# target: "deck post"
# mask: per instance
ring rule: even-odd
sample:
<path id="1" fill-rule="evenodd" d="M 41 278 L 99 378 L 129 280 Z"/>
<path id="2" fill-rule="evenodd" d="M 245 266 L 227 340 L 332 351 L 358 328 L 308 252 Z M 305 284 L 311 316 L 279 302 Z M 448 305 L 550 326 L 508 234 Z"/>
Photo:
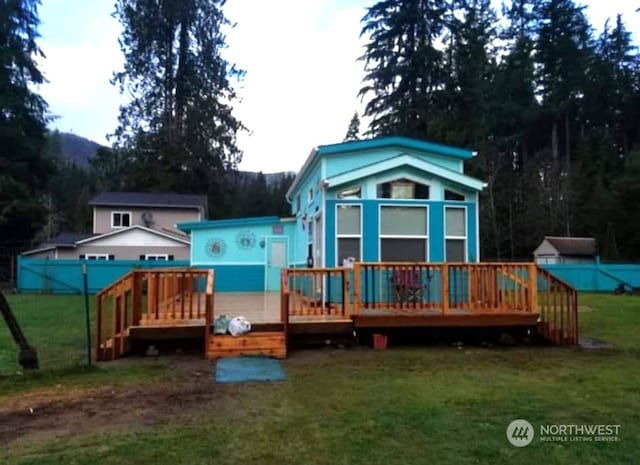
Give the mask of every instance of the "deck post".
<path id="1" fill-rule="evenodd" d="M 140 323 L 142 312 L 142 274 L 134 269 L 132 279 L 132 325 L 139 325 Z"/>
<path id="2" fill-rule="evenodd" d="M 440 268 L 441 276 L 441 295 L 442 311 L 443 315 L 448 314 L 449 308 L 449 266 L 447 263 L 443 263 Z"/>
<path id="3" fill-rule="evenodd" d="M 529 313 L 536 313 L 538 304 L 537 303 L 537 265 L 534 263 L 530 263 L 528 268 L 528 299 Z"/>
<path id="4" fill-rule="evenodd" d="M 361 310 L 361 265 L 359 262 L 355 262 L 353 266 L 353 303 L 353 313 L 356 315 L 360 314 Z"/>
<path id="5" fill-rule="evenodd" d="M 343 268 L 342 273 L 342 291 L 343 313 L 343 317 L 350 318 L 350 311 L 349 307 L 350 301 L 350 270 L 346 268 Z"/>

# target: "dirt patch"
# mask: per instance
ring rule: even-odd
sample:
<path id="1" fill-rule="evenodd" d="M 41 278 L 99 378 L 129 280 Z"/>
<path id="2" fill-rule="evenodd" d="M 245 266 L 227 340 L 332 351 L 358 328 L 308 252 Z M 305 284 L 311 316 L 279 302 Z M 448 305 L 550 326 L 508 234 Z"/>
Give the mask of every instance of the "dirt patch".
<path id="1" fill-rule="evenodd" d="M 212 382 L 212 364 L 201 361 L 196 371 L 192 365 L 188 371 L 182 366 L 173 371 L 171 376 L 161 382 L 151 385 L 56 392 L 50 390 L 29 394 L 15 399 L 11 404 L 0 407 L 0 445 L 5 445 L 17 440 L 31 440 L 90 433 L 116 429 L 158 424 L 172 415 L 187 414 L 200 410 L 202 406 L 224 392 L 220 387 Z"/>

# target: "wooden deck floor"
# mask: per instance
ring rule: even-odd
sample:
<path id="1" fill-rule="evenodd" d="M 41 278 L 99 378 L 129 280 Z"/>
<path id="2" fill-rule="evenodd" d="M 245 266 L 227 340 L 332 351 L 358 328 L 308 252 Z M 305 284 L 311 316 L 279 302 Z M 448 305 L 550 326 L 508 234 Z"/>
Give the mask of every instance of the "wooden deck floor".
<path id="1" fill-rule="evenodd" d="M 346 317 L 339 315 L 291 315 L 289 321 L 292 332 L 309 332 L 312 328 L 303 330 L 295 326 L 313 325 L 316 329 L 323 324 L 352 324 L 356 327 L 390 326 L 394 327 L 417 326 L 498 326 L 535 325 L 539 315 L 520 312 L 501 313 L 472 311 L 463 309 L 450 309 L 447 315 L 443 315 L 441 309 L 387 308 L 383 309 L 364 309 L 358 316 Z M 256 326 L 280 322 L 280 293 L 247 292 L 247 293 L 219 293 L 215 295 L 214 307 L 216 316 L 225 315 L 229 317 L 243 316 Z M 203 329 L 205 318 L 179 319 L 173 318 L 163 310 L 157 319 L 143 317 L 139 326 L 132 327 L 132 336 L 140 335 L 144 328 L 154 328 L 159 330 L 158 334 L 168 335 L 173 331 L 169 328 L 176 328 L 175 332 L 187 335 L 197 333 Z M 199 294 L 193 298 L 204 306 L 204 294 Z"/>

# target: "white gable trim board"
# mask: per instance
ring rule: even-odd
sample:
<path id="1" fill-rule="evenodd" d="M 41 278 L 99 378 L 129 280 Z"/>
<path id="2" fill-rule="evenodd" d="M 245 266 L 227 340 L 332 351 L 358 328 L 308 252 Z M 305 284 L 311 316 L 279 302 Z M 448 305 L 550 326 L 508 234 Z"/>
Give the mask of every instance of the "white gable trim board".
<path id="1" fill-rule="evenodd" d="M 147 247 L 182 247 L 190 242 L 178 238 L 174 238 L 164 234 L 141 227 L 134 226 L 126 229 L 76 242 L 79 245 L 106 246 Z"/>

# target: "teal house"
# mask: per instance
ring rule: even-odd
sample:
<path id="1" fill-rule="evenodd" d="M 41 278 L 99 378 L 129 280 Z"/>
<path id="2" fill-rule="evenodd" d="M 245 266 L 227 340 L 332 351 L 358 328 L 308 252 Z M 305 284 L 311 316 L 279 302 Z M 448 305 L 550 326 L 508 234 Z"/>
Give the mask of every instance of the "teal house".
<path id="1" fill-rule="evenodd" d="M 191 235 L 190 261 L 193 266 L 215 267 L 216 273 L 216 287 L 218 291 L 242 291 L 279 290 L 280 270 L 285 267 L 319 267 L 326 268 L 348 266 L 354 261 L 371 262 L 479 262 L 478 197 L 486 183 L 464 174 L 464 163 L 475 155 L 473 151 L 397 136 L 319 146 L 312 150 L 287 193 L 287 199 L 291 206 L 291 218 L 266 217 L 182 223 L 177 227 Z"/>

